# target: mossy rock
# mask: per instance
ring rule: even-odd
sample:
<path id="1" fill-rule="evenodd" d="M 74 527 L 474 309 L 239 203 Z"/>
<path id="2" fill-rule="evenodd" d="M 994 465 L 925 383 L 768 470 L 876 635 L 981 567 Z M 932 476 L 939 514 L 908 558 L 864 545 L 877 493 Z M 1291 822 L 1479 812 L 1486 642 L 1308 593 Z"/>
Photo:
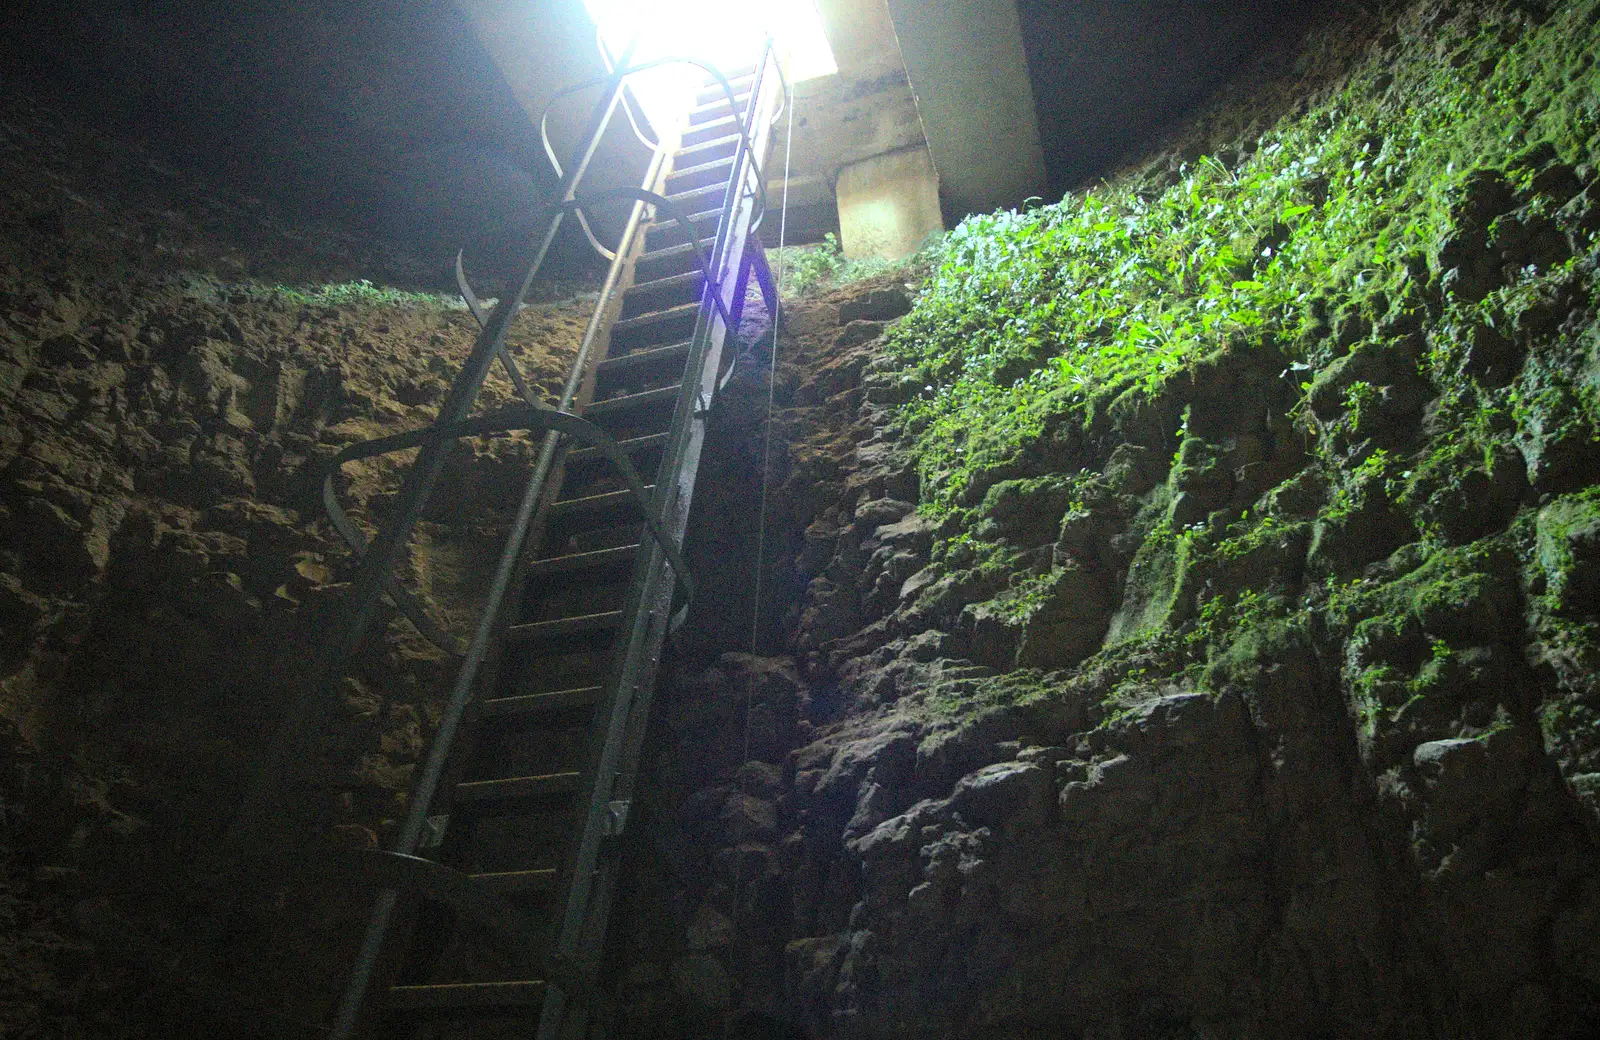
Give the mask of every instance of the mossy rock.
<path id="1" fill-rule="evenodd" d="M 1125 582 L 1120 604 L 1110 619 L 1106 638 L 1108 643 L 1118 643 L 1166 627 L 1175 627 L 1192 615 L 1194 606 L 1191 569 L 1193 536 L 1175 533 L 1169 522 L 1164 519 L 1152 527 L 1131 562 Z"/>
<path id="2" fill-rule="evenodd" d="M 1050 474 L 1043 477 L 1002 481 L 989 488 L 976 512 L 982 518 L 973 533 L 978 537 L 1001 538 L 1022 546 L 1037 546 L 1055 540 L 1063 517 L 1076 494 L 1078 478 Z"/>
<path id="3" fill-rule="evenodd" d="M 1358 574 L 1368 565 L 1385 558 L 1416 537 L 1415 528 L 1403 514 L 1392 508 L 1385 497 L 1375 495 L 1359 504 L 1355 509 L 1319 519 L 1314 525 L 1307 556 L 1307 571 L 1315 577 L 1345 578 Z"/>
<path id="4" fill-rule="evenodd" d="M 1536 353 L 1530 360 L 1517 387 L 1515 416 L 1518 425 L 1514 440 L 1526 463 L 1528 480 L 1537 491 L 1557 493 L 1576 490 L 1600 479 L 1600 384 L 1600 363 L 1592 356 L 1575 365 L 1573 358 Z"/>
<path id="5" fill-rule="evenodd" d="M 1075 564 L 1054 569 L 1039 605 L 1026 620 L 1017 654 L 1017 665 L 1024 667 L 1057 668 L 1075 665 L 1100 649 L 1110 621 L 1112 598 L 1102 579 L 1089 569 Z"/>
<path id="6" fill-rule="evenodd" d="M 1219 543 L 1208 559 L 1206 591 L 1209 595 L 1232 597 L 1245 590 L 1297 590 L 1304 578 L 1307 555 L 1312 539 L 1313 525 L 1307 521 L 1284 523 L 1268 516 L 1257 521 L 1241 534 Z"/>
<path id="7" fill-rule="evenodd" d="M 1583 493 L 1558 499 L 1540 510 L 1537 520 L 1537 561 L 1544 575 L 1547 600 L 1555 610 L 1569 614 L 1600 614 L 1600 489 L 1591 489 Z"/>
<path id="8" fill-rule="evenodd" d="M 1451 441 L 1433 452 L 1414 469 L 1401 496 L 1402 505 L 1411 512 L 1420 528 L 1435 533 L 1449 544 L 1468 544 L 1505 527 L 1518 509 L 1527 486 L 1522 458 L 1506 444 L 1488 453 L 1470 441 Z"/>
<path id="9" fill-rule="evenodd" d="M 1204 521 L 1209 514 L 1221 507 L 1232 497 L 1235 487 L 1233 476 L 1223 464 L 1222 447 L 1192 435 L 1182 441 L 1168 478 L 1170 501 L 1167 519 L 1172 528 L 1179 531 Z"/>

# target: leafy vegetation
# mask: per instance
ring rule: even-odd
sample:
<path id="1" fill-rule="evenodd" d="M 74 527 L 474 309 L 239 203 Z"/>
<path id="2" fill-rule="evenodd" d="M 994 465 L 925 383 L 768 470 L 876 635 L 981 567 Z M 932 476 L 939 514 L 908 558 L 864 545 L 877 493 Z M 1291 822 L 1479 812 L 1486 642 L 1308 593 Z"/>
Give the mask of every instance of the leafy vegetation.
<path id="1" fill-rule="evenodd" d="M 275 297 L 297 305 L 319 307 L 363 306 L 370 307 L 404 307 L 438 309 L 462 309 L 465 305 L 457 297 L 438 294 L 405 291 L 375 284 L 365 279 L 355 281 L 311 287 L 300 287 L 277 285 L 255 287 L 253 294 Z"/>
<path id="2" fill-rule="evenodd" d="M 1420 40 L 1403 61 L 1360 68 L 1334 97 L 1245 144 L 1249 155 L 1231 165 L 1210 156 L 1169 171 L 1158 167 L 1036 209 L 974 216 L 951 232 L 933 255 L 935 266 L 912 315 L 893 332 L 890 349 L 924 391 L 901 413 L 918 446 L 927 498 L 936 511 L 953 505 L 976 472 L 1002 464 L 1039 439 L 1054 418 L 1066 414 L 1087 425 L 1111 406 L 1156 397 L 1174 379 L 1214 352 L 1275 346 L 1303 369 L 1326 366 L 1342 343 L 1375 323 L 1412 324 L 1441 249 L 1459 230 L 1462 194 L 1483 167 L 1505 168 L 1522 185 L 1532 184 L 1538 160 L 1584 161 L 1600 112 L 1579 97 L 1595 77 L 1569 77 L 1570 70 L 1591 68 L 1586 33 L 1550 26 L 1506 45 L 1507 26 L 1484 25 L 1474 36 L 1452 25 L 1441 40 Z M 1509 297 L 1532 294 L 1554 274 L 1534 266 L 1513 286 L 1477 303 L 1456 301 L 1468 328 L 1516 306 Z M 1600 414 L 1578 389 L 1552 385 L 1540 393 L 1570 396 L 1574 423 Z M 1358 428 L 1366 388 L 1353 384 L 1349 423 Z"/>
<path id="3" fill-rule="evenodd" d="M 904 262 L 878 259 L 850 259 L 844 256 L 841 244 L 834 233 L 828 232 L 821 243 L 815 245 L 784 247 L 771 259 L 775 272 L 781 264 L 782 289 L 791 296 L 803 297 L 899 269 L 915 271 L 923 261 L 923 253 Z"/>
<path id="4" fill-rule="evenodd" d="M 1094 653 L 1064 679 L 1020 674 L 1066 698 L 1091 687 L 1105 721 L 1133 710 L 1164 684 L 1219 690 L 1246 672 L 1311 646 L 1339 681 L 1364 742 L 1391 741 L 1390 755 L 1442 734 L 1487 735 L 1509 724 L 1506 670 L 1546 652 L 1570 693 L 1538 708 L 1548 744 L 1600 770 L 1600 751 L 1590 752 L 1600 648 L 1594 477 L 1600 470 L 1600 246 L 1600 27 L 1600 1 L 1414 9 L 1339 85 L 1265 131 L 1188 161 L 1168 158 L 1050 206 L 969 217 L 933 249 L 913 312 L 891 328 L 876 375 L 919 469 L 922 511 L 940 522 L 932 566 L 971 575 L 985 623 L 1009 625 L 1019 641 L 1038 619 L 1062 625 L 1097 608 L 1059 602 L 1067 571 L 1089 569 L 1112 590 Z M 950 716 L 1019 695 L 999 680 L 975 678 L 933 706 Z M 1216 397 L 1260 395 L 1248 423 L 1230 426 L 1196 404 L 1204 386 Z M 1066 498 L 1007 512 L 1005 495 L 1054 481 Z M 1029 511 L 1062 522 L 1054 536 L 1026 518 Z"/>

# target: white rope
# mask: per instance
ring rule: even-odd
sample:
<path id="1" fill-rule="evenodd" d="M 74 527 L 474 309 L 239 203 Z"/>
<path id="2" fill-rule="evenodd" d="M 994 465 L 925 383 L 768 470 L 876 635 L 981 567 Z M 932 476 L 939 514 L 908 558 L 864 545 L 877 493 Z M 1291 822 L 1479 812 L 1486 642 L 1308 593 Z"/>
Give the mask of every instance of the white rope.
<path id="1" fill-rule="evenodd" d="M 791 85 L 785 98 L 788 118 L 784 162 L 784 185 L 780 211 L 780 225 L 777 270 L 773 273 L 774 297 L 769 316 L 772 326 L 766 417 L 763 433 L 761 457 L 761 489 L 755 583 L 750 636 L 750 654 L 757 655 L 764 585 L 763 574 L 769 495 L 768 471 L 770 458 L 772 418 L 775 407 L 775 390 L 779 334 L 779 315 L 784 279 L 788 192 L 796 99 Z M 734 898 L 731 910 L 729 948 L 731 953 L 738 940 L 744 882 L 742 862 L 735 856 Z M 751 759 L 751 719 L 753 708 L 753 685 L 746 684 L 740 767 Z M 725 1039 L 731 1035 L 733 1008 L 731 1000 L 723 1019 Z"/>
<path id="2" fill-rule="evenodd" d="M 769 317 L 772 325 L 772 343 L 770 352 L 767 403 L 760 465 L 761 491 L 758 527 L 758 541 L 750 641 L 750 653 L 754 656 L 758 652 L 759 629 L 764 588 L 764 559 L 769 499 L 769 479 L 772 418 L 775 408 L 775 390 L 779 337 L 779 306 L 775 304 Z M 784 284 L 787 207 L 795 101 L 792 95 L 789 99 L 784 170 L 785 177 L 780 213 L 780 227 L 777 270 L 774 274 L 774 296 L 780 301 Z M 750 749 L 750 727 L 751 693 L 747 689 L 744 732 L 744 760 L 748 761 Z"/>

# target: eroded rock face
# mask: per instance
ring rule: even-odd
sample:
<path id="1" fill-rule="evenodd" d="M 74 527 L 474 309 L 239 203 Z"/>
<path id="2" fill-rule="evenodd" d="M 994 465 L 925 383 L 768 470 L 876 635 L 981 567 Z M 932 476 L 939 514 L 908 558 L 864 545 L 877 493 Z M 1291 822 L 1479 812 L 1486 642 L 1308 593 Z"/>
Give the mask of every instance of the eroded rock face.
<path id="1" fill-rule="evenodd" d="M 1463 377 L 1489 388 L 1527 381 L 1516 430 L 1482 451 L 1445 436 L 1437 386 L 1418 367 L 1448 305 L 1475 308 L 1531 267 L 1592 274 L 1592 174 L 1536 154 L 1516 179 L 1483 170 L 1440 203 L 1455 233 L 1429 246 L 1404 297 L 1307 317 L 1327 361 L 1303 374 L 1282 344 L 1221 344 L 1163 390 L 1078 423 L 1052 418 L 1025 453 L 981 472 L 936 516 L 894 410 L 925 391 L 885 356 L 909 297 L 895 274 L 794 303 L 782 333 L 771 423 L 763 364 L 745 365 L 715 415 L 692 548 L 702 591 L 658 694 L 616 921 L 611 1015 L 620 1036 L 999 1037 L 1586 1037 L 1597 1032 L 1600 915 L 1596 449 L 1571 403 L 1593 373 L 1594 309 L 1577 274 L 1512 318 L 1463 332 Z M 15 725 L 2 729 L 7 891 L 20 891 L 18 941 L 0 950 L 45 1006 L 103 1008 L 147 980 L 95 957 L 80 990 L 63 983 L 61 936 L 114 936 L 133 902 L 160 908 L 165 878 L 223 822 L 210 790 L 232 777 L 272 706 L 261 692 L 275 649 L 301 639 L 341 579 L 341 557 L 307 506 L 315 462 L 352 438 L 403 427 L 438 399 L 445 372 L 405 344 L 454 349 L 467 330 L 460 314 L 338 311 L 215 297 L 153 278 L 113 292 L 77 275 L 42 281 L 12 264 L 0 389 L 9 406 L 0 437 L 8 556 L 0 556 L 0 664 Z M 359 664 L 329 756 L 355 760 L 326 806 L 329 831 L 350 846 L 375 842 L 429 737 L 436 658 L 400 627 Z M 430 514 L 409 577 L 447 617 L 466 609 L 471 550 L 454 531 L 493 526 L 527 449 L 476 446 L 453 471 L 445 503 L 482 502 L 485 512 Z M 248 959 L 263 990 L 339 947 L 346 922 L 330 911 L 322 931 Z M 373 518 L 387 506 L 393 471 L 377 466 L 355 472 L 348 494 Z M 1437 445 L 1408 472 L 1364 464 Z M 1545 9 L 1530 3 L 1506 14 L 1506 32 Z M 38 1030 L 32 1010 L 3 1023 Z M 1466 16 L 1428 7 L 1420 21 Z"/>
<path id="2" fill-rule="evenodd" d="M 896 326 L 862 327 L 882 286 L 870 282 L 793 305 L 780 345 L 770 543 L 781 557 L 770 593 L 787 622 L 751 657 L 680 663 L 649 775 L 648 852 L 635 857 L 617 1007 L 623 1036 L 695 1036 L 720 1029 L 818 1037 L 1583 1037 L 1600 1027 L 1600 857 L 1594 685 L 1595 445 L 1555 420 L 1486 451 L 1458 452 L 1436 426 L 1441 388 L 1421 374 L 1423 322 L 1398 305 L 1379 317 L 1340 315 L 1321 331 L 1339 347 L 1301 389 L 1279 349 L 1222 349 L 1191 366 L 1181 383 L 1086 430 L 1049 429 L 1012 462 L 979 472 L 945 515 L 932 516 L 893 410 L 919 393 L 882 353 Z M 1524 196 L 1479 177 L 1456 202 L 1463 240 L 1438 244 L 1432 293 L 1471 293 L 1474 278 L 1506 283 L 1508 264 L 1547 263 L 1552 249 Z M 1473 344 L 1467 362 L 1482 385 L 1589 357 L 1594 310 L 1570 297 L 1543 334 Z M 1387 479 L 1350 473 L 1377 451 L 1424 455 L 1416 469 Z M 1206 607 L 1218 600 L 1256 605 L 1227 615 Z M 707 719 L 698 737 L 678 719 Z"/>
<path id="3" fill-rule="evenodd" d="M 293 230 L 124 153 L 122 185 L 104 183 L 97 157 L 111 146 L 80 129 L 56 124 L 7 101 L 0 182 L 0 732 L 0 889 L 19 929 L 0 942 L 0 1034 L 24 1036 L 245 1035 L 277 1014 L 316 1019 L 360 908 L 312 896 L 286 900 L 296 924 L 237 951 L 236 964 L 212 963 L 181 926 L 190 867 L 215 847 L 259 751 L 288 706 L 285 676 L 310 650 L 339 598 L 353 558 L 324 520 L 319 495 L 323 466 L 345 445 L 428 422 L 477 330 L 470 316 L 438 297 L 408 297 L 353 282 L 335 292 L 237 279 L 245 263 L 314 283 L 340 277 L 336 235 L 301 253 Z M 448 661 L 406 624 L 388 620 L 353 669 L 327 746 L 320 819 L 305 821 L 306 839 L 372 847 L 394 826 L 432 732 Z M 526 439 L 463 445 L 419 531 L 405 578 L 442 624 L 459 630 L 473 615 L 495 534 L 518 495 L 534 449 Z M 516 352 L 537 386 L 558 386 L 584 311 L 573 305 L 531 309 L 518 323 Z M 352 465 L 338 488 L 357 525 L 370 534 L 399 486 L 395 459 Z M 215 233 L 253 231 L 249 253 Z M 182 958 L 193 977 L 150 970 Z M 509 402 L 510 386 L 495 378 L 487 398 Z M 213 993 L 208 986 L 231 976 L 234 989 Z M 220 1019 L 195 1012 L 216 1003 Z"/>

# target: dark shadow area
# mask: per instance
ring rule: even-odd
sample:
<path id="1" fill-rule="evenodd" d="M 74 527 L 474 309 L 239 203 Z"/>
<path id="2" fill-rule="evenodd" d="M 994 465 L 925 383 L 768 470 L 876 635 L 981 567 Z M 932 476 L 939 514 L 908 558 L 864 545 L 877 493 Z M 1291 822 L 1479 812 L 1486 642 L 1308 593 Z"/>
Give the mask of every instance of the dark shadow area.
<path id="1" fill-rule="evenodd" d="M 1112 4 L 1088 4 L 1058 0 L 1019 0 L 1018 6 L 1052 198 L 1088 179 L 1107 173 L 1110 166 L 1145 143 L 1153 131 L 1178 119 L 1270 42 L 1301 32 L 1311 16 L 1328 5 L 1326 0 L 1247 0 L 1231 4 L 1141 0 Z"/>
<path id="2" fill-rule="evenodd" d="M 2 50 L 8 91 L 30 95 L 101 133 L 136 141 L 176 165 L 192 169 L 224 190 L 263 202 L 285 216 L 326 221 L 391 240 L 431 261 L 442 285 L 448 285 L 448 257 L 476 238 L 486 260 L 516 255 L 533 206 L 554 184 L 536 130 L 453 3 L 404 0 L 329 3 L 190 0 L 112 2 L 24 0 L 13 8 Z M 553 277 L 582 277 L 596 262 L 575 234 L 563 234 L 553 257 Z"/>

